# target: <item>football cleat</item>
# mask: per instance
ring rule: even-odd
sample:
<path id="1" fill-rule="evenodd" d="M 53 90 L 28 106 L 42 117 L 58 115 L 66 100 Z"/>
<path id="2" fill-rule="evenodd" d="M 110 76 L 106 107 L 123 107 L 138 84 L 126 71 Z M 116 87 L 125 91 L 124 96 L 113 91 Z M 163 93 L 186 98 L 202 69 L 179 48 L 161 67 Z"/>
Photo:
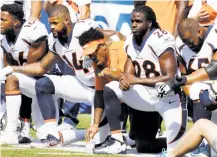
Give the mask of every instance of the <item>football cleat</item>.
<path id="1" fill-rule="evenodd" d="M 105 141 L 105 142 L 101 144 L 102 145 L 96 148 L 94 148 L 93 152 L 96 154 L 126 154 L 127 150 L 126 149 L 126 145 L 125 143 L 118 140 L 114 138 L 110 137 L 110 138 Z"/>
<path id="2" fill-rule="evenodd" d="M 26 144 L 31 143 L 30 136 L 30 123 L 29 122 L 25 122 L 21 120 L 20 123 L 21 121 L 20 133 L 19 137 L 18 137 L 20 145 L 21 144 Z"/>
<path id="3" fill-rule="evenodd" d="M 210 147 L 209 145 L 204 143 L 203 141 L 198 148 L 191 152 L 190 151 L 190 156 L 193 157 L 210 157 L 211 156 L 211 152 Z"/>
<path id="4" fill-rule="evenodd" d="M 63 141 L 63 138 L 61 133 L 59 132 L 58 131 L 59 135 L 59 138 L 56 137 L 50 134 L 47 134 L 49 135 L 45 138 L 47 139 L 43 139 L 40 141 L 48 147 L 57 146 L 62 145 Z"/>

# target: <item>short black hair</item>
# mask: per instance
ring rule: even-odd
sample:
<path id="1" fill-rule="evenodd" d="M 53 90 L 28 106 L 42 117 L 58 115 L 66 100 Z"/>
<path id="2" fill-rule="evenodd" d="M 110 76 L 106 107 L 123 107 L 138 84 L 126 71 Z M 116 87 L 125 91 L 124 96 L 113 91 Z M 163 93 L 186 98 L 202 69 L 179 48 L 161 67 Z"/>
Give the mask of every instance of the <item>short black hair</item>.
<path id="1" fill-rule="evenodd" d="M 140 5 L 136 6 L 133 10 L 133 14 L 135 12 L 143 13 L 147 20 L 152 22 L 152 28 L 159 28 L 160 30 L 160 26 L 157 22 L 156 16 L 155 13 L 152 8 L 149 7 L 144 5 Z"/>
<path id="2" fill-rule="evenodd" d="M 6 4 L 2 5 L 1 10 L 2 11 L 8 12 L 9 13 L 15 17 L 20 21 L 23 22 L 24 20 L 24 13 L 23 8 L 19 5 L 15 3 L 13 4 Z"/>
<path id="3" fill-rule="evenodd" d="M 57 15 L 61 15 L 61 16 L 65 14 L 69 14 L 69 11 L 67 7 L 61 4 L 56 4 L 58 5 L 55 5 L 49 9 L 48 13 L 48 17 L 57 16 Z"/>
<path id="4" fill-rule="evenodd" d="M 104 34 L 100 31 L 91 27 L 90 29 L 84 32 L 78 37 L 79 41 L 79 43 L 82 47 L 83 46 L 88 43 L 92 41 L 102 39 L 104 38 Z"/>

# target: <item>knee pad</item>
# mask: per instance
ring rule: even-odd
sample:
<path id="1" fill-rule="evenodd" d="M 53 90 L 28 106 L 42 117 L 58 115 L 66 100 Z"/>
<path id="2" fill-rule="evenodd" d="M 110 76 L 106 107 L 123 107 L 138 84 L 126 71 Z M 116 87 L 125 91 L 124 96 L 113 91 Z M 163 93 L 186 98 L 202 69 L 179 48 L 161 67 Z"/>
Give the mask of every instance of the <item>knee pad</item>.
<path id="1" fill-rule="evenodd" d="M 211 100 L 209 96 L 209 91 L 207 90 L 202 90 L 199 95 L 200 99 L 200 102 L 204 109 L 209 110 L 207 111 L 212 111 L 216 109 L 217 109 L 217 104 L 214 104 Z"/>
<path id="2" fill-rule="evenodd" d="M 45 92 L 52 94 L 56 93 L 55 92 L 55 88 L 53 83 L 50 79 L 49 77 L 45 77 L 43 78 L 42 78 L 36 81 L 36 86 L 35 84 L 36 91 L 40 91 Z"/>

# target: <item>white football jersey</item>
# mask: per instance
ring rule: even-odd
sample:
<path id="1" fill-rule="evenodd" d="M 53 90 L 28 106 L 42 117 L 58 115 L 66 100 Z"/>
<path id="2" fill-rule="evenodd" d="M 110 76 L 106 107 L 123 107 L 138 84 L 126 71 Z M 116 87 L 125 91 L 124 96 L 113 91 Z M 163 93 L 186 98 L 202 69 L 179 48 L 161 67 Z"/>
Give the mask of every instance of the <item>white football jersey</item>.
<path id="1" fill-rule="evenodd" d="M 36 42 L 39 39 L 44 36 L 48 36 L 48 33 L 46 29 L 44 24 L 37 20 L 38 21 L 30 22 L 26 22 L 24 23 L 20 32 L 16 39 L 15 43 L 13 43 L 9 41 L 7 41 L 6 36 L 3 36 L 3 38 L 1 41 L 1 45 L 5 52 L 9 54 L 7 55 L 12 58 L 14 60 L 20 65 L 23 65 L 27 60 L 28 53 L 32 43 Z"/>
<path id="2" fill-rule="evenodd" d="M 142 41 L 141 47 L 138 47 L 135 43 L 133 39 L 133 35 L 128 36 L 125 42 L 124 48 L 129 57 L 130 56 L 135 67 L 136 72 L 138 77 L 146 78 L 150 78 L 162 75 L 162 74 L 159 62 L 159 57 L 164 53 L 166 49 L 171 48 L 175 50 L 175 40 L 173 36 L 168 32 L 164 30 L 157 29 L 153 29 L 150 33 L 147 38 Z"/>
<path id="3" fill-rule="evenodd" d="M 49 49 L 54 53 L 59 55 L 69 67 L 73 68 L 75 72 L 76 77 L 84 84 L 88 86 L 94 86 L 95 82 L 94 80 L 95 74 L 93 68 L 85 69 L 84 69 L 82 65 L 83 61 L 82 54 L 83 50 L 79 43 L 78 39 L 74 36 L 74 29 L 71 39 L 71 43 L 70 41 L 69 45 L 62 45 L 59 41 L 58 39 L 53 37 L 52 32 L 49 36 L 48 43 L 49 41 Z"/>
<path id="4" fill-rule="evenodd" d="M 182 57 L 188 73 L 191 73 L 198 69 L 199 69 L 208 65 L 210 62 L 212 58 L 215 49 L 216 51 L 217 47 L 217 42 L 215 41 L 217 38 L 217 25 L 213 25 L 208 28 L 208 30 L 205 35 L 205 39 L 203 44 L 199 52 L 197 52 L 197 53 L 191 50 L 188 46 L 183 43 L 179 37 L 177 38 L 176 42 L 176 46 L 178 54 Z"/>

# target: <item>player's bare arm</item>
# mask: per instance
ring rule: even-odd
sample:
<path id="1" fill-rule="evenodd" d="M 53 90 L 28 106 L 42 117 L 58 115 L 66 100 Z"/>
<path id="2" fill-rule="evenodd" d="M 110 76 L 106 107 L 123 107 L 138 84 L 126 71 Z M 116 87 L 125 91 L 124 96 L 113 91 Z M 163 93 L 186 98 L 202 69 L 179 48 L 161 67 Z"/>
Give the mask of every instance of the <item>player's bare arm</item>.
<path id="1" fill-rule="evenodd" d="M 30 20 L 33 20 L 31 21 L 38 19 L 39 19 L 41 11 L 42 5 L 42 1 L 31 0 L 31 11 Z"/>
<path id="2" fill-rule="evenodd" d="M 106 41 L 108 37 L 109 38 L 114 35 L 118 35 L 117 36 L 120 40 L 124 41 L 126 38 L 122 33 L 112 30 L 104 30 L 100 28 L 96 28 L 103 33 L 106 39 L 105 39 Z"/>
<path id="3" fill-rule="evenodd" d="M 49 50 L 48 54 L 46 54 L 40 62 L 39 62 L 28 64 L 21 66 L 12 66 L 13 71 L 16 72 L 22 73 L 29 76 L 40 76 L 46 73 L 56 62 L 59 58 L 59 57 L 60 56 L 56 55 L 50 51 Z"/>
<path id="4" fill-rule="evenodd" d="M 46 12 L 50 12 L 48 11 L 56 4 L 58 4 L 58 1 L 56 0 L 47 0 L 46 1 L 45 0 L 43 4 L 43 8 Z"/>
<path id="5" fill-rule="evenodd" d="M 86 5 L 82 5 L 79 7 L 80 15 L 79 19 L 86 19 L 90 17 L 90 4 L 84 4 Z"/>
<path id="6" fill-rule="evenodd" d="M 119 85 L 120 89 L 124 90 L 124 91 L 129 89 L 130 87 L 130 82 L 127 78 L 129 77 L 127 76 L 134 76 L 135 72 L 135 70 L 131 59 L 130 58 L 129 56 L 125 64 L 123 76 L 119 79 L 120 83 Z"/>
<path id="7" fill-rule="evenodd" d="M 180 55 L 177 54 L 177 60 L 180 71 L 182 76 L 184 75 L 185 76 L 188 74 L 186 65 L 184 64 L 183 59 Z M 182 87 L 183 90 L 186 96 L 189 96 L 190 94 L 190 85 L 186 85 Z"/>
<path id="8" fill-rule="evenodd" d="M 106 76 L 112 79 L 113 80 L 114 80 L 118 81 L 123 75 L 123 73 L 119 71 L 117 71 L 113 69 L 105 68 L 105 70 L 104 68 L 100 74 L 100 76 Z"/>
<path id="9" fill-rule="evenodd" d="M 42 37 L 35 42 L 31 44 L 31 45 L 27 58 L 27 63 L 33 63 L 39 61 L 40 61 L 41 57 L 42 59 L 43 57 L 47 52 L 46 53 L 47 49 L 47 40 L 46 42 L 47 36 L 44 36 Z"/>
<path id="10" fill-rule="evenodd" d="M 175 4 L 176 2 L 177 12 L 176 17 L 175 26 L 173 34 L 175 37 L 178 35 L 177 30 L 178 23 L 183 19 L 185 18 L 185 9 L 186 9 L 188 5 L 188 1 L 176 1 Z"/>
<path id="11" fill-rule="evenodd" d="M 94 69 L 96 73 L 95 82 L 95 89 L 96 89 L 94 97 L 94 122 L 92 126 L 87 129 L 85 137 L 86 139 L 86 141 L 90 141 L 98 131 L 102 115 L 104 110 L 104 106 L 103 91 L 105 84 L 108 83 L 108 80 L 105 79 L 105 77 L 97 76 L 98 75 L 96 71 L 98 71 L 96 66 L 97 65 L 93 64 Z"/>
<path id="12" fill-rule="evenodd" d="M 195 82 L 209 80 L 211 79 L 212 80 L 209 75 L 208 72 L 209 71 L 217 71 L 217 66 L 215 66 L 217 61 L 217 53 L 215 52 L 212 58 L 212 60 L 210 64 L 209 63 L 208 67 L 199 69 L 194 72 L 191 74 L 186 76 L 187 80 L 186 85 L 190 85 L 194 83 Z M 217 73 L 215 72 L 211 75 L 213 75 L 217 76 Z M 207 68 L 209 68 L 209 69 L 207 72 Z"/>

